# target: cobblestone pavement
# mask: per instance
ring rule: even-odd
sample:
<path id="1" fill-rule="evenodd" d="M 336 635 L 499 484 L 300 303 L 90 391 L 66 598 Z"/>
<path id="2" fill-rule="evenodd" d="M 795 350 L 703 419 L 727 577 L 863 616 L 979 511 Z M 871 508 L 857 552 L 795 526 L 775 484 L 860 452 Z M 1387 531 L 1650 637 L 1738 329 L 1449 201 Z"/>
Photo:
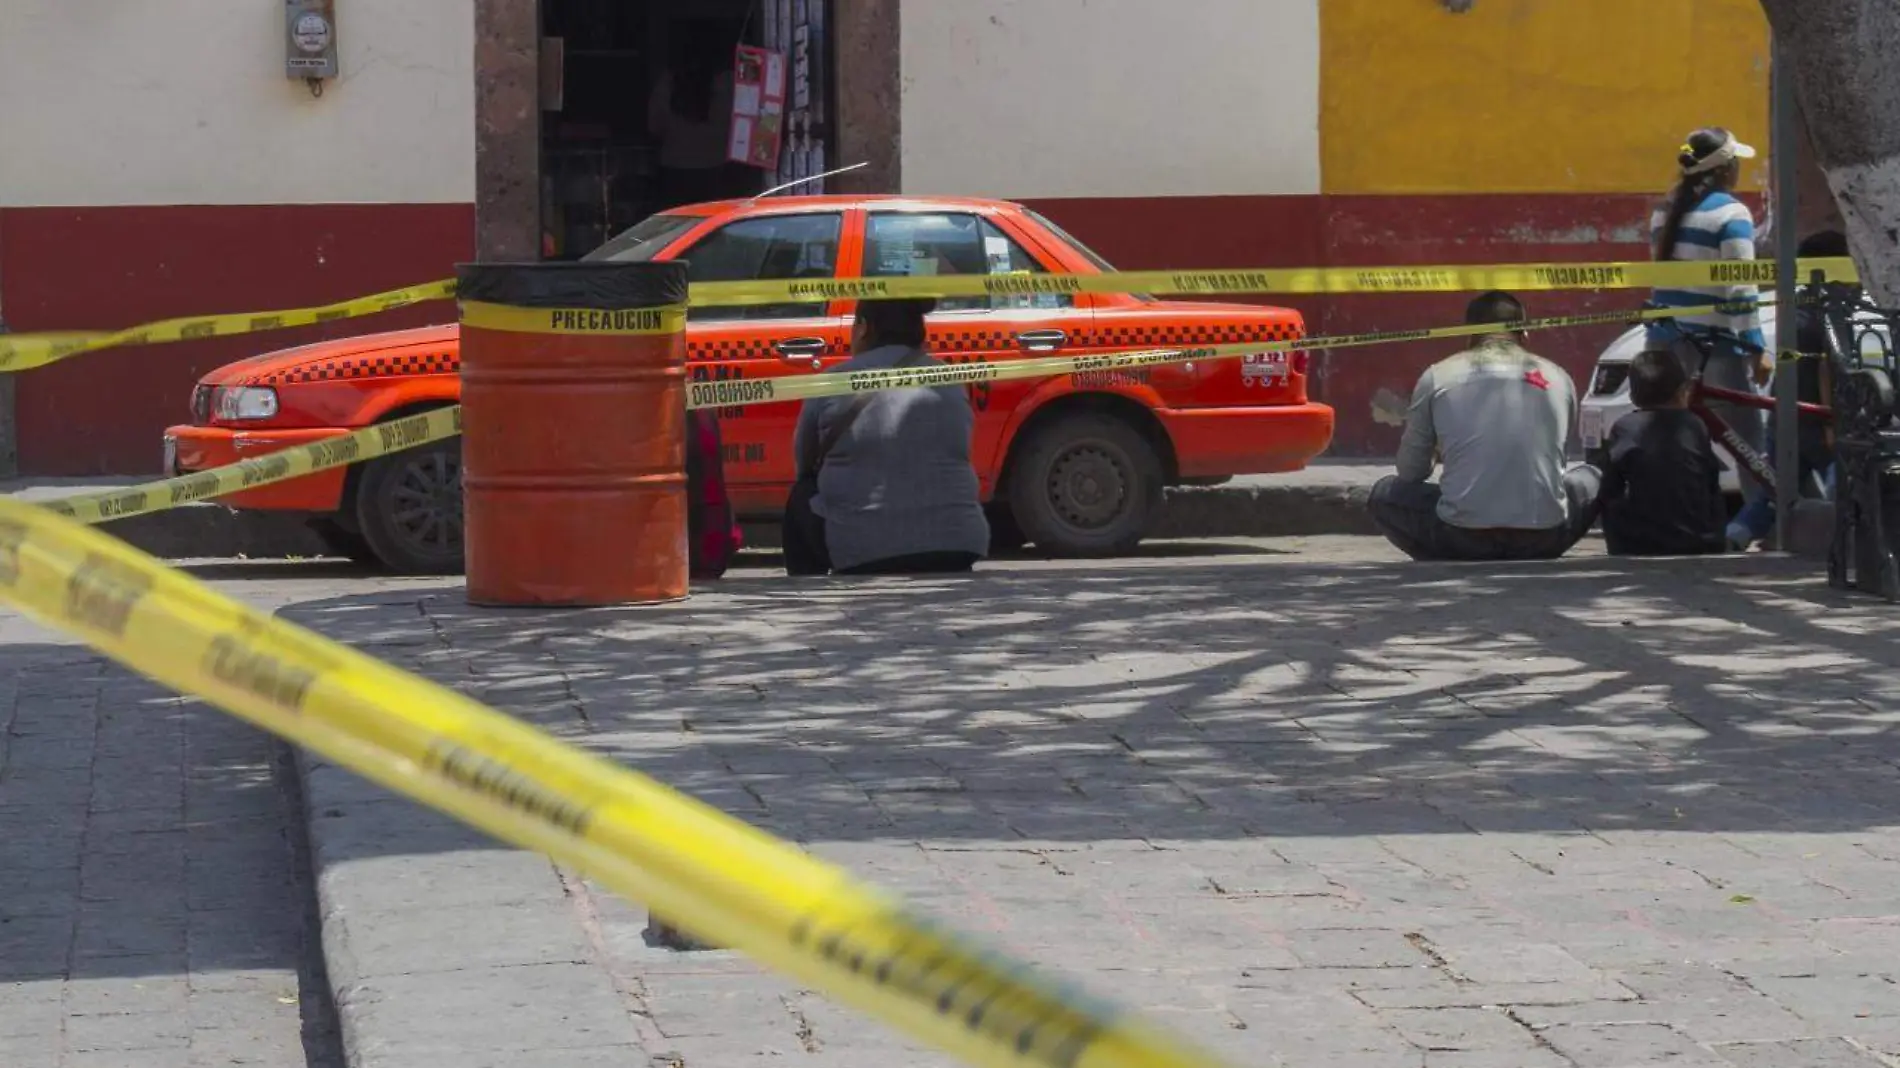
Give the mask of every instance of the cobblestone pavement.
<path id="1" fill-rule="evenodd" d="M 1244 1065 L 1795 1067 L 1900 1063 L 1900 802 L 1892 724 L 1900 712 L 1891 609 L 1827 591 L 1807 564 L 1766 559 L 1632 564 L 1595 559 L 1491 569 L 1394 566 L 1381 545 L 1322 538 L 1229 558 L 1162 547 L 1146 559 L 1098 564 L 1009 564 L 969 580 L 792 583 L 750 572 L 682 605 L 611 613 L 472 611 L 453 585 L 359 581 L 295 569 L 224 569 L 246 596 L 442 680 L 646 771 L 907 895 L 957 924 L 1179 1028 Z M 302 938 L 302 894 L 271 742 L 10 620 L 0 642 L 0 1066 L 328 1065 Z M 317 764 L 306 778 L 328 956 L 352 1067 L 938 1065 L 942 1059 L 726 953 L 679 954 L 645 945 L 641 909 Z"/>
<path id="2" fill-rule="evenodd" d="M 229 1066 L 341 1068 L 340 1051 L 311 931 L 314 909 L 288 751 L 268 737 L 205 707 L 190 703 L 10 614 L 0 615 L 0 1068 L 223 1068 Z M 233 590 L 269 608 L 336 586 L 335 581 L 306 579 L 285 584 L 246 582 Z"/>
<path id="3" fill-rule="evenodd" d="M 1892 608 L 1827 590 L 1811 564 L 1766 558 L 1634 563 L 1594 559 L 1494 568 L 1397 566 L 1382 546 L 1350 539 L 1307 544 L 1303 554 L 1000 566 L 971 579 L 800 582 L 748 572 L 679 606 L 573 613 L 471 610 L 454 587 L 298 605 L 291 615 L 641 769 L 912 898 L 961 927 L 1160 1018 L 1244 1065 L 1440 1068 L 1673 1065 L 1790 1068 L 1900 1063 L 1900 683 Z M 328 954 L 354 1067 L 655 1064 L 701 1068 L 939 1065 L 944 1060 L 726 952 L 679 954 L 644 943 L 645 912 L 527 855 L 503 851 L 321 765 L 308 778 Z"/>

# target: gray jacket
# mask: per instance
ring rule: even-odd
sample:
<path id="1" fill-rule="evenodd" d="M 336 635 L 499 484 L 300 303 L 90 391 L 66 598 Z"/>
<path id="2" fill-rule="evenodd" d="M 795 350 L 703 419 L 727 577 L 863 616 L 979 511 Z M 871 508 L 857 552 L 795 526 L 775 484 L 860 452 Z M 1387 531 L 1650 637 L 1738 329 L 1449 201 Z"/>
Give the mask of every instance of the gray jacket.
<path id="1" fill-rule="evenodd" d="M 1438 514 L 1445 523 L 1461 528 L 1545 530 L 1565 524 L 1568 510 L 1564 485 L 1565 447 L 1578 401 L 1572 379 L 1557 365 L 1523 349 L 1508 335 L 1487 336 L 1475 347 L 1432 366 L 1421 376 L 1412 399 L 1397 460 L 1397 475 L 1408 481 L 1426 481 L 1440 457 L 1444 465 Z"/>
<path id="2" fill-rule="evenodd" d="M 834 567 L 841 570 L 895 557 L 931 552 L 987 553 L 990 535 L 970 457 L 974 418 L 967 394 L 961 386 L 888 390 L 875 395 L 825 459 L 812 509 L 826 521 L 826 543 Z M 851 404 L 851 396 L 804 401 L 793 442 L 800 474 L 808 470 L 822 433 Z M 936 362 L 911 347 L 888 346 L 860 354 L 836 368 L 835 372 L 891 368 L 899 363 L 927 366 Z"/>

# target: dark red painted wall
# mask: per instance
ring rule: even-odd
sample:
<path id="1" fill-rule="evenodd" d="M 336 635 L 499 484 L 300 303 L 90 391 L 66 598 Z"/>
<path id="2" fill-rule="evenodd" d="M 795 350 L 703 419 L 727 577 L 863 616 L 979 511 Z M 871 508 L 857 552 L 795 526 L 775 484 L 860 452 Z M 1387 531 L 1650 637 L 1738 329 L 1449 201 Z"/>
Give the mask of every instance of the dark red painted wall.
<path id="1" fill-rule="evenodd" d="M 1485 195 L 1481 196 L 1341 196 L 1047 200 L 1031 203 L 1115 264 L 1128 269 L 1463 264 L 1647 259 L 1646 229 L 1650 200 L 1643 196 Z M 1396 452 L 1399 429 L 1373 417 L 1374 399 L 1383 390 L 1407 399 L 1422 369 L 1462 347 L 1453 340 L 1340 350 L 1317 362 L 1315 397 L 1335 407 L 1339 419 L 1332 455 L 1382 458 Z M 1311 334 L 1339 334 L 1457 324 L 1471 294 L 1245 298 L 1295 306 L 1306 315 Z M 1602 327 L 1535 334 L 1531 347 L 1566 367 L 1582 388 L 1598 353 L 1623 328 Z M 1531 315 L 1546 315 L 1640 307 L 1648 293 L 1641 291 L 1525 293 Z"/>
<path id="2" fill-rule="evenodd" d="M 15 331 L 118 328 L 154 319 L 209 312 L 244 312 L 319 304 L 451 275 L 453 263 L 472 257 L 473 209 L 471 205 L 334 205 L 0 210 L 0 308 Z M 1067 199 L 1031 202 L 1119 266 L 1132 269 L 1255 266 L 1339 266 L 1643 259 L 1647 197 L 1529 195 Z M 200 374 L 234 359 L 315 339 L 449 320 L 454 310 L 446 302 L 350 322 L 249 337 L 108 351 L 21 375 L 17 397 L 22 473 L 46 475 L 149 474 L 157 468 L 162 427 L 183 419 L 190 388 Z M 1373 399 L 1384 389 L 1403 399 L 1424 367 L 1455 350 L 1455 343 L 1417 343 L 1335 352 L 1317 365 L 1315 394 L 1338 410 L 1335 456 L 1387 456 L 1396 449 L 1398 429 L 1375 420 Z M 1332 334 L 1457 323 L 1469 294 L 1251 299 L 1292 304 L 1307 315 L 1310 332 Z M 1618 327 L 1539 334 L 1533 345 L 1584 381 L 1597 353 Z M 1530 294 L 1526 298 L 1534 315 L 1640 306 L 1643 292 Z"/>
<path id="3" fill-rule="evenodd" d="M 68 208 L 0 209 L 0 309 L 14 331 L 115 329 L 164 318 L 210 313 L 258 311 L 317 305 L 452 276 L 454 264 L 472 257 L 474 216 L 472 204 Z M 18 444 L 23 475 L 153 474 L 159 467 L 163 427 L 186 419 L 189 393 L 200 374 L 238 358 L 328 337 L 454 320 L 454 307 L 445 301 L 370 318 L 252 336 L 122 349 L 89 354 L 20 375 L 17 394 Z"/>

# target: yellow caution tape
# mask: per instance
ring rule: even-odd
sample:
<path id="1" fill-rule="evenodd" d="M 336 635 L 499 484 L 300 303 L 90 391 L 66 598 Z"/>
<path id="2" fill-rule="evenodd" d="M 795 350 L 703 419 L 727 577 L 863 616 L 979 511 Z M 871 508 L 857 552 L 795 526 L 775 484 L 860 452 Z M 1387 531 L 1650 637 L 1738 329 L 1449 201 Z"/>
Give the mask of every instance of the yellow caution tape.
<path id="1" fill-rule="evenodd" d="M 892 389 L 969 385 L 1071 374 L 1095 374 L 1264 353 L 1340 349 L 1394 343 L 1490 335 L 1506 329 L 1497 324 L 1483 324 L 1174 349 L 1130 351 L 1062 357 L 1046 357 L 804 375 L 698 382 L 689 384 L 687 408 L 702 409 L 794 401 Z M 1723 304 L 1595 313 L 1545 318 L 1510 324 L 1508 329 L 1525 332 L 1598 325 L 1631 324 L 1713 311 L 1739 312 L 1758 307 L 1754 301 Z"/>
<path id="2" fill-rule="evenodd" d="M 1186 296 L 1276 294 L 1360 294 L 1437 293 L 1499 289 L 1521 291 L 1582 289 L 1677 288 L 1741 285 L 1771 286 L 1777 282 L 1776 263 L 1767 260 L 1657 263 L 1630 262 L 1344 268 L 1282 268 L 1125 272 L 1078 275 L 1024 273 L 701 283 L 690 286 L 689 306 L 731 306 L 797 302 L 1096 293 L 1136 293 Z M 448 279 L 316 308 L 173 319 L 109 333 L 24 334 L 0 337 L 0 373 L 27 370 L 98 349 L 254 333 L 371 315 L 421 302 L 454 297 L 456 282 Z M 1835 282 L 1858 282 L 1857 269 L 1848 257 L 1799 260 L 1800 281 L 1818 268 Z M 586 327 L 569 330 L 481 323 L 488 328 L 556 332 L 599 333 Z M 486 305 L 482 315 L 519 310 Z M 512 318 L 494 314 L 493 323 Z"/>
<path id="3" fill-rule="evenodd" d="M 152 344 L 239 335 L 330 322 L 372 315 L 419 303 L 452 297 L 456 286 L 452 280 L 414 286 L 319 307 L 266 312 L 207 315 L 154 322 L 120 331 L 91 334 L 27 334 L 0 336 L 0 372 L 16 372 L 40 367 L 80 354 L 118 346 Z"/>
<path id="4" fill-rule="evenodd" d="M 975 1064 L 991 1068 L 1180 1068 L 1217 1062 L 1123 1012 L 1031 975 L 1024 965 L 985 951 L 798 849 L 619 765 L 580 750 L 488 707 L 235 601 L 105 535 L 15 500 L 0 500 L 0 599 L 169 687 L 199 697 L 386 786 L 520 847 L 537 850 L 641 902 L 701 940 L 735 949 Z"/>
<path id="5" fill-rule="evenodd" d="M 686 321 L 686 307 L 674 306 L 610 311 L 593 309 L 559 308 L 528 308 L 464 300 L 460 305 L 462 325 L 497 331 L 566 335 L 612 336 L 672 334 L 683 329 Z"/>
<path id="6" fill-rule="evenodd" d="M 82 495 L 43 502 L 45 509 L 84 523 L 101 523 L 169 509 L 283 481 L 335 467 L 352 464 L 459 435 L 463 431 L 460 405 L 371 426 L 330 440 L 268 453 L 231 465 L 115 491 Z"/>
<path id="7" fill-rule="evenodd" d="M 1497 325 L 1461 326 L 1166 350 L 1148 350 L 893 369 L 690 383 L 686 407 L 694 410 L 802 400 L 890 389 L 963 385 L 1081 373 L 1100 373 L 1272 352 L 1337 349 L 1433 339 L 1480 336 L 1497 332 Z M 461 407 L 454 406 L 359 430 L 329 441 L 284 449 L 230 465 L 121 490 L 43 501 L 44 508 L 93 525 L 173 508 L 364 461 L 459 435 L 462 431 Z M 1742 303 L 1550 317 L 1512 325 L 1525 332 L 1595 325 L 1634 323 L 1717 310 L 1740 311 L 1755 305 Z"/>
<path id="8" fill-rule="evenodd" d="M 690 286 L 690 304 L 694 307 L 847 300 L 1123 293 L 1187 296 L 1266 294 L 1366 294 L 1435 293 L 1488 290 L 1533 291 L 1580 289 L 1683 288 L 1776 284 L 1778 268 L 1773 260 L 1758 261 L 1561 263 L 1347 268 L 1281 268 L 1057 274 L 946 275 L 847 279 L 815 279 L 700 283 Z M 1799 279 L 1804 281 L 1812 270 L 1824 270 L 1830 281 L 1851 282 L 1859 279 L 1851 258 L 1816 258 L 1799 261 Z"/>

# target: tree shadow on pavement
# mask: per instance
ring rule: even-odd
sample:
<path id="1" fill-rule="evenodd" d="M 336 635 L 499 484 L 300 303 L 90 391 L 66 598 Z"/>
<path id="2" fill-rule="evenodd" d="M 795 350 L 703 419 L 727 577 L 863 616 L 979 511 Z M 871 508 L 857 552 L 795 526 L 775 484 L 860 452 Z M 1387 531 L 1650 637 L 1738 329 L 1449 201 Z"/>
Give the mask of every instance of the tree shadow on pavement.
<path id="1" fill-rule="evenodd" d="M 456 587 L 303 603 L 287 617 L 456 688 L 783 836 L 806 842 L 902 841 L 1057 849 L 1107 841 L 1210 842 L 1239 839 L 1526 832 L 1576 835 L 1617 830 L 1788 833 L 1852 831 L 1900 824 L 1896 617 L 1884 604 L 1828 590 L 1810 562 L 1758 557 L 1648 562 L 1594 559 L 1495 567 L 1140 560 L 988 570 L 963 579 L 805 580 L 739 575 L 679 604 L 628 610 L 475 610 Z M 429 848 L 427 834 L 353 840 L 364 855 Z"/>

